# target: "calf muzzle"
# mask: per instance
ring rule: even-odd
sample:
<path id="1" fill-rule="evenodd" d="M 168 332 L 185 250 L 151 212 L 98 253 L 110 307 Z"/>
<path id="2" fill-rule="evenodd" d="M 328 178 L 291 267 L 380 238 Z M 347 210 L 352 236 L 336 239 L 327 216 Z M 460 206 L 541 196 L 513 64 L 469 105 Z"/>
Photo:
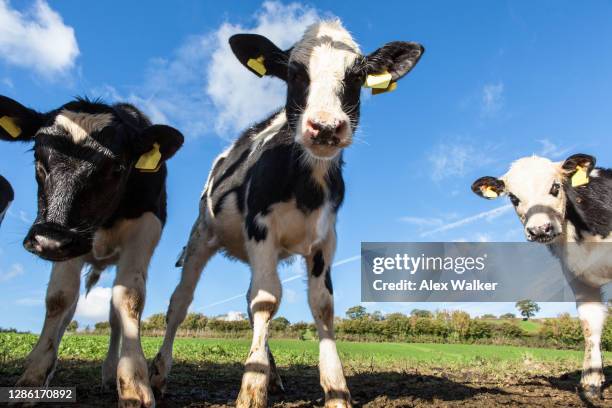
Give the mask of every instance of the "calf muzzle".
<path id="1" fill-rule="evenodd" d="M 44 259 L 52 261 L 63 261 L 77 257 L 88 253 L 91 249 L 91 239 L 85 236 L 60 225 L 52 223 L 42 223 L 33 225 L 23 242 L 24 248 L 30 252 Z"/>

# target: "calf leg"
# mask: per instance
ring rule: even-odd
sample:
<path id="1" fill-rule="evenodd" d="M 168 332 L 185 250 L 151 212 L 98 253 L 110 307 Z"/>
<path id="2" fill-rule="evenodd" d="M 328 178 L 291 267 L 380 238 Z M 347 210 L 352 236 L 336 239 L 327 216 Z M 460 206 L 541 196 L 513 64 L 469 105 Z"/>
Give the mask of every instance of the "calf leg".
<path id="1" fill-rule="evenodd" d="M 139 219 L 122 222 L 120 230 L 122 252 L 118 262 L 116 279 L 113 287 L 112 302 L 121 330 L 121 346 L 120 355 L 117 367 L 117 384 L 120 407 L 153 407 L 155 403 L 153 393 L 150 387 L 147 366 L 140 341 L 140 321 L 145 299 L 145 286 L 148 266 L 152 255 L 161 235 L 161 221 L 151 213 L 145 213 Z"/>
<path id="2" fill-rule="evenodd" d="M 121 328 L 119 320 L 111 298 L 110 312 L 109 310 L 110 337 L 109 344 L 106 358 L 102 366 L 102 382 L 103 386 L 111 389 L 115 387 L 116 383 L 117 366 L 119 359 L 119 351 L 121 335 Z"/>
<path id="3" fill-rule="evenodd" d="M 585 344 L 585 350 L 581 380 L 580 384 L 585 395 L 589 398 L 597 398 L 601 397 L 602 386 L 605 381 L 603 370 L 603 364 L 601 350 L 601 337 L 607 313 L 607 309 L 603 303 L 599 302 L 578 302 L 577 307 L 582 326 Z"/>
<path id="4" fill-rule="evenodd" d="M 267 344 L 269 324 L 277 310 L 280 303 L 281 293 L 281 284 L 277 273 L 278 253 L 270 233 L 267 240 L 259 243 L 248 241 L 247 246 L 252 272 L 252 278 L 248 296 L 250 313 L 253 324 L 253 337 L 249 355 L 245 364 L 245 372 L 243 376 L 240 392 L 236 404 L 238 408 L 259 408 L 267 406 L 267 390 L 271 368 Z"/>
<path id="5" fill-rule="evenodd" d="M 309 303 L 319 336 L 319 357 L 320 383 L 325 392 L 326 408 L 351 407 L 351 399 L 336 346 L 333 323 L 334 317 L 333 292 L 331 281 L 331 265 L 335 249 L 335 232 L 332 231 L 320 249 L 315 250 L 311 256 L 305 257 L 308 269 L 308 279 Z"/>
<path id="6" fill-rule="evenodd" d="M 163 343 L 151 366 L 151 384 L 156 395 L 163 395 L 166 389 L 167 377 L 171 369 L 173 344 L 178 328 L 185 318 L 188 308 L 192 301 L 195 289 L 205 265 L 218 249 L 217 245 L 211 241 L 213 237 L 207 231 L 205 226 L 200 217 L 193 227 L 185 253 L 182 272 L 180 281 L 171 298 L 166 317 L 167 325 Z"/>
<path id="7" fill-rule="evenodd" d="M 266 341 L 266 348 L 270 365 L 270 377 L 268 387 L 268 393 L 280 394 L 284 393 L 284 386 L 281 378 L 278 372 L 276 365 L 275 360 L 269 345 L 268 341 Z M 253 321 L 251 313 L 249 308 L 249 313 L 248 313 L 251 326 L 253 329 Z M 247 294 L 247 302 L 250 304 L 249 294 Z"/>
<path id="8" fill-rule="evenodd" d="M 580 383 L 582 391 L 587 398 L 595 398 L 601 396 L 601 388 L 605 380 L 603 372 L 602 359 L 600 346 L 601 336 L 607 313 L 607 309 L 601 301 L 601 292 L 599 288 L 588 286 L 566 272 L 566 276 L 568 276 L 570 285 L 574 293 L 576 300 L 578 313 L 582 326 L 585 343 L 585 351 L 583 363 L 583 369 Z"/>
<path id="9" fill-rule="evenodd" d="M 69 261 L 54 263 L 46 295 L 46 315 L 42 331 L 37 343 L 27 358 L 25 371 L 18 381 L 17 386 L 30 387 L 47 386 L 53 374 L 56 364 L 58 348 L 65 329 L 73 315 L 78 297 L 80 285 L 80 273 L 84 263 L 80 257 Z"/>

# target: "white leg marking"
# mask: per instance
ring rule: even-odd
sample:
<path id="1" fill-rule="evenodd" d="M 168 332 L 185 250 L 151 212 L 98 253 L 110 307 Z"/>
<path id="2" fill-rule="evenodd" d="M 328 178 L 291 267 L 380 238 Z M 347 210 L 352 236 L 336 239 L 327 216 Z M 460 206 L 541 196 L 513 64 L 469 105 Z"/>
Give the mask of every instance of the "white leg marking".
<path id="1" fill-rule="evenodd" d="M 326 284 L 327 274 L 331 272 L 331 265 L 335 251 L 335 244 L 336 240 L 335 233 L 332 228 L 321 248 L 322 259 L 316 260 L 319 249 L 314 250 L 312 255 L 305 258 L 308 270 L 308 292 L 311 311 L 314 318 L 320 340 L 319 353 L 320 383 L 325 392 L 326 408 L 337 407 L 351 407 L 351 399 L 344 375 L 342 365 L 337 351 L 333 324 L 334 314 L 333 295 Z M 319 275 L 312 274 L 316 268 Z"/>
<path id="2" fill-rule="evenodd" d="M 597 302 L 585 302 L 577 304 L 578 312 L 582 325 L 585 343 L 585 351 L 581 381 L 581 385 L 584 392 L 590 397 L 599 397 L 601 392 L 601 388 L 605 380 L 603 372 L 603 364 L 601 350 L 601 337 L 607 313 L 607 308 L 603 303 Z"/>
<path id="3" fill-rule="evenodd" d="M 259 243 L 251 241 L 247 242 L 247 249 L 252 272 L 251 284 L 248 295 L 249 303 L 249 309 L 253 323 L 253 337 L 249 355 L 245 364 L 245 370 L 239 395 L 236 404 L 238 408 L 256 407 L 262 408 L 267 406 L 267 389 L 270 373 L 270 365 L 267 346 L 269 323 L 279 307 L 281 296 L 281 285 L 277 270 L 278 256 L 278 250 L 275 246 L 274 239 L 269 231 L 267 239 Z"/>
<path id="4" fill-rule="evenodd" d="M 152 255 L 161 235 L 161 221 L 151 213 L 145 213 L 139 219 L 125 221 L 118 227 L 121 231 L 121 244 L 122 250 L 117 267 L 117 274 L 112 293 L 112 303 L 118 318 L 121 329 L 121 347 L 120 356 L 117 368 L 117 383 L 120 407 L 135 406 L 153 407 L 155 403 L 153 393 L 150 387 L 147 367 L 140 341 L 140 321 L 145 299 L 145 288 L 148 266 Z"/>
<path id="5" fill-rule="evenodd" d="M 17 383 L 18 386 L 46 386 L 52 377 L 55 367 L 59 345 L 68 321 L 72 318 L 76 306 L 80 285 L 80 273 L 84 263 L 82 257 L 64 262 L 54 263 L 46 295 L 46 314 L 43 328 L 37 344 L 28 356 L 26 363 L 26 370 Z"/>

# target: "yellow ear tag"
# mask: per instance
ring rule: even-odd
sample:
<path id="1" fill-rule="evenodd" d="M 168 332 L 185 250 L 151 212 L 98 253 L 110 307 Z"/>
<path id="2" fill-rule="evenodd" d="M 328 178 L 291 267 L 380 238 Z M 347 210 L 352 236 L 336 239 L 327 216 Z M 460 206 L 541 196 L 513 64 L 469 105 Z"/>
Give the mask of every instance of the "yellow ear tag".
<path id="1" fill-rule="evenodd" d="M 498 193 L 491 187 L 489 186 L 481 189 L 483 196 L 490 199 L 496 198 L 498 197 Z"/>
<path id="2" fill-rule="evenodd" d="M 576 171 L 572 177 L 571 180 L 572 187 L 576 187 L 584 185 L 588 183 L 589 182 L 589 178 L 588 176 L 585 168 L 581 166 L 577 166 Z"/>
<path id="3" fill-rule="evenodd" d="M 254 70 L 261 78 L 265 75 L 267 71 L 264 64 L 264 58 L 265 57 L 261 56 L 255 59 L 252 58 L 247 61 L 247 66 Z"/>
<path id="4" fill-rule="evenodd" d="M 152 150 L 148 152 L 141 155 L 135 166 L 138 169 L 144 172 L 157 172 L 162 164 L 160 162 L 161 158 L 160 147 L 158 143 L 154 143 Z"/>
<path id="5" fill-rule="evenodd" d="M 391 82 L 387 88 L 385 89 L 372 88 L 372 95 L 376 95 L 393 91 L 397 88 L 397 82 Z"/>
<path id="6" fill-rule="evenodd" d="M 386 70 L 379 74 L 371 74 L 367 75 L 365 84 L 364 86 L 368 88 L 387 89 L 392 79 L 392 75 Z"/>
<path id="7" fill-rule="evenodd" d="M 0 119 L 0 127 L 1 127 L 13 138 L 17 138 L 20 136 L 21 132 L 21 128 L 17 126 L 12 118 L 7 116 L 2 116 Z"/>

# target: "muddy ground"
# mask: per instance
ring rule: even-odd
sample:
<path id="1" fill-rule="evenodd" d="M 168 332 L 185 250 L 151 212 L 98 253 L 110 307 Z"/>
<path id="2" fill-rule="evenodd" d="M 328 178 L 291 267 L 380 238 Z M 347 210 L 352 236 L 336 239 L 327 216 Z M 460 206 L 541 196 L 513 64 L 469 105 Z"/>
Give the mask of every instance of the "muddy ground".
<path id="1" fill-rule="evenodd" d="M 480 372 L 476 369 L 455 369 L 430 367 L 420 371 L 410 368 L 393 368 L 386 371 L 376 368 L 347 368 L 347 378 L 355 406 L 375 408 L 384 407 L 486 407 L 494 406 L 573 407 L 612 407 L 612 389 L 609 384 L 612 377 L 612 365 L 606 368 L 607 381 L 603 400 L 591 402 L 580 396 L 576 389 L 581 374 L 577 371 L 546 376 L 533 376 L 509 373 L 505 375 Z M 190 364 L 177 362 L 173 368 L 167 394 L 163 400 L 158 401 L 158 408 L 191 407 L 223 407 L 232 406 L 238 392 L 243 368 L 241 364 Z M 100 365 L 89 361 L 60 361 L 52 386 L 77 386 L 78 407 L 107 407 L 116 405 L 116 392 L 103 389 L 99 383 Z M 279 368 L 286 387 L 285 395 L 271 395 L 270 405 L 279 408 L 321 407 L 324 403 L 316 367 L 308 366 Z M 10 386 L 18 377 L 18 369 L 14 367 L 10 369 L 0 369 L 0 386 Z"/>

